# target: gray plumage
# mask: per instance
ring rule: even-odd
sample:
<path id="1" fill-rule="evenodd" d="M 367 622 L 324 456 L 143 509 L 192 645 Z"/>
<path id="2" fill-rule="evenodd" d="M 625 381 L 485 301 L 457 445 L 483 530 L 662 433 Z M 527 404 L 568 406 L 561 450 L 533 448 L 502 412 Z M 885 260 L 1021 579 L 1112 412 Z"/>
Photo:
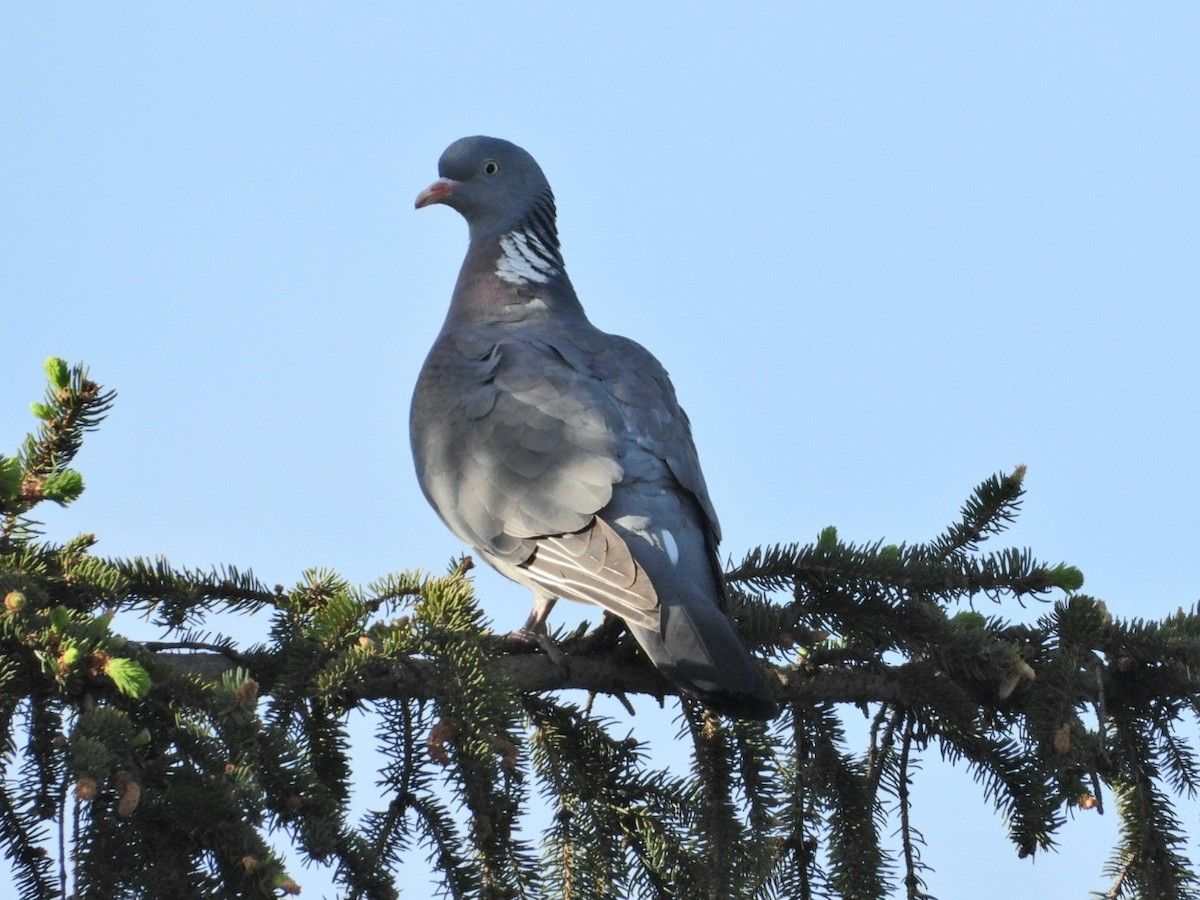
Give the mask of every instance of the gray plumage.
<path id="1" fill-rule="evenodd" d="M 470 241 L 445 322 L 424 364 L 414 392 L 410 422 L 412 447 L 421 489 L 451 530 L 501 573 L 532 590 L 536 602 L 527 627 L 541 628 L 556 597 L 594 603 L 621 617 L 650 659 L 669 681 L 720 713 L 747 718 L 771 718 L 778 710 L 770 690 L 724 611 L 725 590 L 717 553 L 720 532 L 685 416 L 663 366 L 638 343 L 597 330 L 587 319 L 564 269 L 557 236 L 553 193 L 535 160 L 521 148 L 500 139 L 473 136 L 453 143 L 439 159 L 439 179 L 417 197 L 417 208 L 439 202 L 458 210 L 468 222 Z"/>

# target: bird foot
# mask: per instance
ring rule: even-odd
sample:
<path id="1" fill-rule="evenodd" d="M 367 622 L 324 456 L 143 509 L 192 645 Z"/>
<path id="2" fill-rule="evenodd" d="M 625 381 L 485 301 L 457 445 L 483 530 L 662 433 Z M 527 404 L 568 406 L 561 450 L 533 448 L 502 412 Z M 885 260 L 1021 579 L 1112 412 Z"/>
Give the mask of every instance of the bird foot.
<path id="1" fill-rule="evenodd" d="M 523 647 L 536 647 L 541 649 L 556 665 L 561 666 L 565 663 L 565 654 L 550 637 L 544 626 L 540 628 L 527 626 L 522 627 L 507 634 L 504 639 L 507 642 Z"/>

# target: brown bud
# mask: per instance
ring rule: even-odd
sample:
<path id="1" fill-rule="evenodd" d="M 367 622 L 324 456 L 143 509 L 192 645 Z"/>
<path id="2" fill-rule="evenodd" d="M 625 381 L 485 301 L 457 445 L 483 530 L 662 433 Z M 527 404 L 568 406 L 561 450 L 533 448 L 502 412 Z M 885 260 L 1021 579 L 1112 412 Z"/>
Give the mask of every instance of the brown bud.
<path id="1" fill-rule="evenodd" d="M 443 718 L 434 725 L 427 739 L 427 745 L 431 758 L 440 765 L 445 766 L 450 764 L 450 758 L 446 745 L 457 734 L 457 728 L 450 720 Z"/>
<path id="2" fill-rule="evenodd" d="M 98 789 L 97 781 L 89 777 L 85 776 L 78 779 L 75 785 L 75 794 L 78 800 L 85 802 L 89 802 L 95 799 Z"/>
<path id="3" fill-rule="evenodd" d="M 359 649 L 367 653 L 374 653 L 378 651 L 380 646 L 378 642 L 368 635 L 360 635 L 357 641 Z"/>
<path id="4" fill-rule="evenodd" d="M 1053 745 L 1056 752 L 1060 754 L 1065 754 L 1070 752 L 1071 746 L 1070 727 L 1069 723 L 1063 723 L 1055 733 L 1053 740 Z"/>
<path id="5" fill-rule="evenodd" d="M 118 771 L 115 776 L 114 781 L 119 794 L 118 810 L 118 816 L 122 818 L 129 817 L 136 809 L 140 802 L 142 790 L 140 784 L 133 779 L 129 774 L 123 771 Z"/>
<path id="6" fill-rule="evenodd" d="M 999 699 L 1004 700 L 1011 696 L 1021 681 L 1021 673 L 1013 671 L 1002 681 L 998 689 L 998 693 Z"/>
<path id="7" fill-rule="evenodd" d="M 42 499 L 44 487 L 45 478 L 33 475 L 28 475 L 22 480 L 21 487 L 21 493 L 22 499 L 29 501 L 36 501 Z"/>
<path id="8" fill-rule="evenodd" d="M 88 657 L 88 669 L 89 675 L 96 677 L 100 677 L 104 675 L 110 658 L 107 654 L 101 651 L 97 651 Z"/>
<path id="9" fill-rule="evenodd" d="M 258 682 L 252 679 L 247 679 L 237 686 L 234 692 L 234 698 L 238 703 L 249 706 L 254 704 L 257 699 L 259 688 Z"/>
<path id="10" fill-rule="evenodd" d="M 499 753 L 501 759 L 501 763 L 505 768 L 512 769 L 516 767 L 519 757 L 518 749 L 515 744 L 508 740 L 501 738 L 492 738 L 492 744 Z"/>

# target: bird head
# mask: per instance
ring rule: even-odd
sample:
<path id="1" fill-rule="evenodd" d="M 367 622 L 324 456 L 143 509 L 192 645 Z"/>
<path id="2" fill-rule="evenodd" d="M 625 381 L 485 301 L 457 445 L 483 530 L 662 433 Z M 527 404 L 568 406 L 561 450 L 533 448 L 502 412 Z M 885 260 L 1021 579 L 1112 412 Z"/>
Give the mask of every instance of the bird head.
<path id="1" fill-rule="evenodd" d="M 473 238 L 504 234 L 518 225 L 532 208 L 552 198 L 549 185 L 541 169 L 531 155 L 521 148 L 505 140 L 482 136 L 473 136 L 457 140 L 447 148 L 440 158 L 438 166 L 439 178 L 416 197 L 415 205 L 417 209 L 439 203 L 457 210 L 467 221 Z"/>

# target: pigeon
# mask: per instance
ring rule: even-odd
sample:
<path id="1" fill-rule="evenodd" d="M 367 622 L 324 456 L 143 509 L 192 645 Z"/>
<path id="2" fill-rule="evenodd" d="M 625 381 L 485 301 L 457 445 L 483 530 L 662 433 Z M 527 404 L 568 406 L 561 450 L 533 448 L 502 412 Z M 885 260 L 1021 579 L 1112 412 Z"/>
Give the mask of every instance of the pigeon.
<path id="1" fill-rule="evenodd" d="M 559 598 L 595 604 L 621 619 L 652 663 L 673 686 L 721 715 L 766 721 L 779 712 L 771 690 L 725 611 L 726 590 L 717 551 L 720 531 L 686 417 L 662 364 L 637 342 L 598 330 L 588 319 L 565 270 L 557 232 L 555 199 L 540 167 L 529 153 L 506 140 L 474 135 L 448 146 L 438 162 L 439 178 L 417 196 L 415 207 L 443 204 L 461 213 L 469 227 L 469 244 L 443 325 L 421 369 L 412 400 L 409 431 L 421 491 L 451 531 L 501 574 L 533 591 L 534 606 L 525 629 L 544 635 L 550 609 Z"/>

